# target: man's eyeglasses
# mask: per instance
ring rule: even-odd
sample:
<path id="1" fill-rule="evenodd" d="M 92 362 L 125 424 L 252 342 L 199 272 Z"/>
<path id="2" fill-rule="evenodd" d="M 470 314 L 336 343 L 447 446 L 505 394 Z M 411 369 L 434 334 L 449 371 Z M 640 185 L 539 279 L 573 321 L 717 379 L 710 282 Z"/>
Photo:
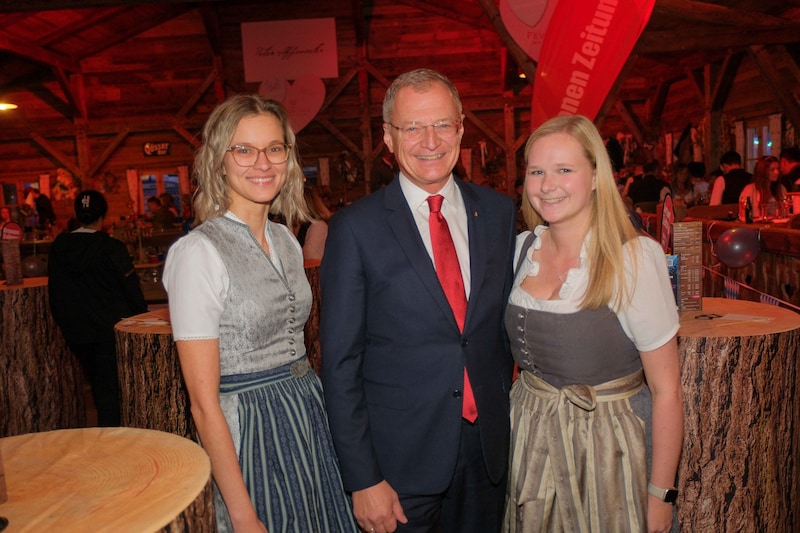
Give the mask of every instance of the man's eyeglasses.
<path id="1" fill-rule="evenodd" d="M 400 132 L 403 139 L 412 141 L 421 139 L 428 127 L 432 127 L 439 138 L 448 139 L 455 137 L 461 125 L 461 120 L 452 120 L 448 119 L 438 121 L 432 124 L 422 124 L 412 123 L 408 125 L 400 127 L 388 122 L 386 124 L 391 127 Z"/>
<path id="2" fill-rule="evenodd" d="M 268 161 L 273 164 L 281 164 L 286 162 L 289 158 L 290 152 L 292 145 L 287 143 L 274 143 L 262 149 L 257 148 L 251 145 L 241 144 L 232 146 L 226 151 L 230 152 L 235 162 L 239 165 L 245 167 L 251 167 L 256 164 L 259 154 L 263 152 Z"/>

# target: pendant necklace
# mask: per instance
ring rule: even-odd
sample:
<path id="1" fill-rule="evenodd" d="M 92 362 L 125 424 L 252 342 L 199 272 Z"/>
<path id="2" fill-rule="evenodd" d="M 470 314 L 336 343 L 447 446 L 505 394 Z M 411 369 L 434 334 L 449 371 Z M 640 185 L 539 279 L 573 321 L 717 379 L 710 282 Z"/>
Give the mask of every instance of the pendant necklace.
<path id="1" fill-rule="evenodd" d="M 562 283 L 565 281 L 567 274 L 572 267 L 568 267 L 563 273 L 559 271 L 556 265 L 555 258 L 555 253 L 556 249 L 552 239 L 552 235 L 548 232 L 548 236 L 551 244 L 550 243 L 552 253 L 550 259 L 555 273 L 558 280 Z M 575 263 L 573 259 L 569 264 Z"/>

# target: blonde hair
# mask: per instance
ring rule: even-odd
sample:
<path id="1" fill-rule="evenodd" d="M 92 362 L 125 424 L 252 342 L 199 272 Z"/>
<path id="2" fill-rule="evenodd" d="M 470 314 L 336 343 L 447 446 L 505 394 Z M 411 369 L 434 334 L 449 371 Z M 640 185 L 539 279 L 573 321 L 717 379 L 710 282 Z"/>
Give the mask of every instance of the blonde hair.
<path id="1" fill-rule="evenodd" d="M 588 246 L 589 268 L 589 283 L 581 305 L 581 309 L 596 309 L 609 305 L 617 311 L 630 299 L 626 279 L 630 274 L 625 271 L 623 245 L 638 246 L 636 238 L 639 234 L 633 225 L 617 188 L 608 152 L 596 127 L 587 117 L 579 115 L 561 115 L 546 121 L 528 139 L 525 149 L 526 165 L 530 149 L 535 142 L 546 136 L 557 133 L 567 133 L 583 147 L 584 154 L 594 169 L 596 185 L 590 201 L 591 210 L 590 225 L 592 236 Z M 541 216 L 536 212 L 527 196 L 523 195 L 522 209 L 526 224 L 531 229 L 544 222 Z M 633 276 L 635 280 L 636 262 L 636 253 L 630 253 L 633 260 Z"/>
<path id="2" fill-rule="evenodd" d="M 295 222 L 308 220 L 309 216 L 303 196 L 304 177 L 300 165 L 295 135 L 290 125 L 287 112 L 281 103 L 268 99 L 256 94 L 241 94 L 231 97 L 214 109 L 204 126 L 202 132 L 203 143 L 196 154 L 193 172 L 193 178 L 197 185 L 193 201 L 196 217 L 200 222 L 225 214 L 231 203 L 228 180 L 223 171 L 223 161 L 237 127 L 243 118 L 264 114 L 271 115 L 277 118 L 282 128 L 285 142 L 291 145 L 287 167 L 286 181 L 278 195 L 270 205 L 270 213 L 282 213 L 290 228 Z"/>

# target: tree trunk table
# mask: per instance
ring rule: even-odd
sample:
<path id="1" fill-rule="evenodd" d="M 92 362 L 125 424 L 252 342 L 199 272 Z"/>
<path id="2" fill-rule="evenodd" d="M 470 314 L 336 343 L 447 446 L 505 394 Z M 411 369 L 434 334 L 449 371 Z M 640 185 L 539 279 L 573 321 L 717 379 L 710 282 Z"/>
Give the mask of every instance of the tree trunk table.
<path id="1" fill-rule="evenodd" d="M 794 533 L 800 523 L 800 374 L 798 370 L 798 351 L 800 347 L 800 315 L 786 309 L 754 302 L 704 297 L 702 311 L 681 312 L 681 326 L 678 337 L 685 408 L 685 431 L 678 483 L 680 491 L 677 511 L 681 531 L 704 531 Z"/>
<path id="2" fill-rule="evenodd" d="M 77 359 L 68 348 L 62 335 L 51 315 L 46 277 L 24 278 L 22 285 L 9 286 L 0 282 L 0 393 L 0 438 L 27 433 L 86 426 L 86 418 L 82 371 Z"/>
<path id="3" fill-rule="evenodd" d="M 118 371 L 120 383 L 121 426 L 133 427 L 171 432 L 195 440 L 195 430 L 191 416 L 189 397 L 182 377 L 178 355 L 173 339 L 168 309 L 164 308 L 123 319 L 115 325 Z"/>
<path id="4" fill-rule="evenodd" d="M 9 500 L 0 504 L 0 514 L 9 520 L 9 531 L 59 531 L 68 532 L 97 531 L 176 532 L 211 533 L 217 529 L 211 503 L 210 462 L 204 451 L 194 442 L 169 433 L 131 428 L 84 428 L 28 434 L 0 439 L 0 449 L 3 459 Z"/>

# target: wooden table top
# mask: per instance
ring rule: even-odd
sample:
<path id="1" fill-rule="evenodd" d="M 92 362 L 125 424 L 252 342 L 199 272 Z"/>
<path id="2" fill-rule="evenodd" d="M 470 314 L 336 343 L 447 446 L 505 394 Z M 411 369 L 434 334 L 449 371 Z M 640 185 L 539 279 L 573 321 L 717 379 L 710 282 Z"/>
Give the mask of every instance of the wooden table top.
<path id="1" fill-rule="evenodd" d="M 800 314 L 781 307 L 750 301 L 721 298 L 703 298 L 701 311 L 681 311 L 679 337 L 734 337 L 762 335 L 784 332 L 800 328 Z"/>
<path id="2" fill-rule="evenodd" d="M 25 289 L 35 287 L 46 286 L 48 283 L 48 277 L 31 277 L 29 278 L 23 278 L 23 284 L 17 285 L 7 285 L 5 281 L 0 282 L 0 291 L 12 290 L 19 289 Z"/>
<path id="3" fill-rule="evenodd" d="M 195 501 L 210 479 L 210 462 L 205 452 L 194 442 L 174 434 L 151 430 L 118 427 L 73 429 L 26 434 L 0 439 L 9 501 L 0 504 L 0 514 L 9 520 L 8 533 L 53 531 L 66 532 L 111 531 L 150 532 L 163 528 Z"/>
<path id="4" fill-rule="evenodd" d="M 166 308 L 162 308 L 123 319 L 114 326 L 116 330 L 128 333 L 141 334 L 171 334 L 172 330 L 169 315 L 169 310 Z"/>

